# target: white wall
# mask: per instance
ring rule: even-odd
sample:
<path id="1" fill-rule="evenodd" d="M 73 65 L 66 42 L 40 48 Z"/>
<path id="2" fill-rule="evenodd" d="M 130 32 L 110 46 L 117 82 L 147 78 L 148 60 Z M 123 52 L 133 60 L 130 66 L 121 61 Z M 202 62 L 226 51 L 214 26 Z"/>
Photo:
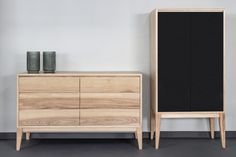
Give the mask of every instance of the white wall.
<path id="1" fill-rule="evenodd" d="M 236 125 L 235 121 L 236 117 L 236 102 L 235 98 L 236 88 L 236 61 L 236 48 L 235 44 L 236 36 L 236 5 L 235 0 L 132 0 L 0 0 L 0 132 L 15 131 L 16 125 L 16 74 L 26 70 L 26 57 L 25 55 L 27 50 L 57 50 L 57 70 L 96 71 L 140 71 L 144 74 L 143 103 L 143 125 L 144 131 L 149 130 L 149 83 L 150 67 L 149 12 L 155 8 L 160 8 L 177 7 L 181 8 L 192 7 L 221 7 L 226 8 L 227 26 L 226 43 L 228 62 L 227 77 L 228 86 L 226 99 L 228 100 L 226 116 L 226 126 L 227 130 L 236 130 Z M 163 120 L 161 130 L 186 130 L 195 131 L 208 129 L 208 120 Z"/>

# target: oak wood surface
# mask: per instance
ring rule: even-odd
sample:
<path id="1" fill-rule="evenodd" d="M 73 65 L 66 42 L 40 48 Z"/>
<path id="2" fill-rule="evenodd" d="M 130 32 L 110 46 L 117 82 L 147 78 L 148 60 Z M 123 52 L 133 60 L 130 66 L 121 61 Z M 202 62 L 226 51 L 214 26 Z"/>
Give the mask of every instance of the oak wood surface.
<path id="1" fill-rule="evenodd" d="M 215 138 L 214 134 L 215 130 L 215 120 L 214 122 L 215 118 L 209 118 L 210 127 L 211 139 L 214 139 Z"/>
<path id="2" fill-rule="evenodd" d="M 226 148 L 226 142 L 225 127 L 225 113 L 220 113 L 219 116 L 219 124 L 220 128 L 221 140 L 222 148 Z"/>
<path id="3" fill-rule="evenodd" d="M 16 137 L 17 135 L 16 139 L 17 137 L 16 142 L 16 150 L 19 151 L 21 147 L 22 138 L 23 134 L 23 132 L 22 128 L 17 128 L 17 133 Z"/>
<path id="4" fill-rule="evenodd" d="M 77 77 L 20 77 L 19 80 L 19 91 L 22 92 L 61 92 L 59 93 L 68 92 L 79 92 L 79 78 Z"/>
<path id="5" fill-rule="evenodd" d="M 158 81 L 157 82 L 158 74 L 157 70 L 158 68 L 158 57 L 157 52 L 158 54 L 157 41 L 158 41 L 157 34 L 158 25 L 157 24 L 157 17 L 158 19 L 157 13 L 157 9 L 156 9 L 151 12 L 150 22 L 151 22 L 150 26 L 151 34 L 151 40 L 150 44 L 151 50 L 151 67 L 150 86 L 150 98 L 151 104 L 150 109 L 151 107 L 150 116 L 150 138 L 153 139 L 154 137 L 154 133 L 156 128 L 155 124 L 156 124 L 155 118 L 157 110 L 158 102 Z"/>
<path id="6" fill-rule="evenodd" d="M 156 112 L 156 119 L 155 117 L 156 125 L 156 130 L 155 128 L 156 134 L 156 143 L 155 145 L 157 150 L 159 148 L 160 132 L 160 127 L 161 119 L 164 118 L 208 118 L 210 122 L 210 126 L 211 136 L 212 140 L 214 137 L 214 118 L 218 118 L 219 119 L 219 123 L 221 136 L 221 140 L 222 148 L 226 148 L 226 143 L 225 126 L 225 113 L 223 112 L 216 112 L 212 111 L 214 112 Z"/>
<path id="7" fill-rule="evenodd" d="M 26 72 L 20 73 L 16 76 L 21 77 L 56 77 L 60 76 L 65 77 L 89 77 L 87 76 L 96 77 L 107 77 L 105 76 L 112 77 L 128 77 L 133 76 L 140 77 L 142 76 L 141 72 L 135 71 L 57 71 L 54 73 L 45 73 L 41 72 L 36 74 L 30 74 Z"/>
<path id="8" fill-rule="evenodd" d="M 219 113 L 223 113 L 221 112 L 158 112 L 155 114 L 159 114 L 161 117 L 162 118 L 204 118 L 219 117 Z"/>
<path id="9" fill-rule="evenodd" d="M 224 12 L 224 8 L 161 8 L 157 10 L 159 11 L 157 12 Z"/>
<path id="10" fill-rule="evenodd" d="M 30 140 L 30 132 L 26 132 L 26 140 Z"/>
<path id="11" fill-rule="evenodd" d="M 33 92 L 35 93 L 20 93 L 19 96 L 19 108 L 20 110 L 45 109 L 78 109 L 79 107 L 79 93 L 37 93 Z"/>
<path id="12" fill-rule="evenodd" d="M 158 149 L 159 147 L 160 135 L 161 121 L 161 117 L 159 113 L 157 113 L 155 118 L 156 120 L 156 125 L 155 140 L 155 148 Z"/>
<path id="13" fill-rule="evenodd" d="M 136 131 L 137 140 L 138 144 L 139 150 L 142 150 L 143 146 L 142 141 L 142 130 L 139 126 Z"/>
<path id="14" fill-rule="evenodd" d="M 80 93 L 80 109 L 102 109 L 100 108 L 108 109 L 133 109 L 137 108 L 136 109 L 140 108 L 140 104 L 139 100 L 140 94 L 136 93 Z"/>
<path id="15" fill-rule="evenodd" d="M 131 126 L 119 125 L 121 126 L 116 125 L 118 126 L 46 126 L 48 127 L 42 126 L 27 126 L 23 127 L 23 131 L 26 132 L 61 132 L 63 133 L 68 132 L 132 132 L 132 133 L 136 132 L 136 127 Z"/>
<path id="16" fill-rule="evenodd" d="M 22 138 L 22 132 L 26 133 L 26 138 L 28 141 L 31 132 L 135 132 L 140 134 L 137 137 L 140 149 L 142 144 L 142 140 L 140 135 L 142 123 L 142 74 L 135 72 L 120 72 L 122 73 L 96 72 L 94 73 L 88 72 L 60 72 L 53 74 L 28 74 L 26 73 L 18 74 L 17 81 L 17 126 L 18 130 L 17 135 L 17 149 L 20 149 L 20 142 Z M 140 128 L 138 132 L 136 128 Z"/>
<path id="17" fill-rule="evenodd" d="M 60 110 L 54 109 L 47 110 L 45 109 L 34 110 L 36 109 L 32 110 L 21 110 L 19 113 L 19 122 L 20 126 L 75 126 L 79 125 L 79 110 L 77 109 L 58 109 Z"/>
<path id="18" fill-rule="evenodd" d="M 81 93 L 139 93 L 139 77 L 81 77 L 80 80 L 80 87 Z"/>
<path id="19" fill-rule="evenodd" d="M 114 126 L 119 125 L 134 126 L 138 126 L 139 124 L 139 109 L 80 109 L 80 125 L 83 126 L 100 126 L 105 125 L 103 126 L 109 125 Z"/>

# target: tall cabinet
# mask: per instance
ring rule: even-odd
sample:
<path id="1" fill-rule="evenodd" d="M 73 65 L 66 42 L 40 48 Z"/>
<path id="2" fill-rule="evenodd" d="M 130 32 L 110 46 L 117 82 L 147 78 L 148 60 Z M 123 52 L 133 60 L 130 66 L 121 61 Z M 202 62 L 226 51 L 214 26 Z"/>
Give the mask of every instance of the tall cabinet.
<path id="1" fill-rule="evenodd" d="M 151 138 L 154 138 L 154 132 L 156 132 L 156 148 L 159 148 L 160 128 L 160 122 L 162 118 L 209 118 L 211 134 L 211 138 L 214 138 L 214 119 L 218 117 L 221 133 L 221 137 L 222 147 L 225 148 L 225 139 L 224 108 L 225 101 L 224 97 L 225 93 L 225 53 L 225 42 L 224 38 L 225 34 L 225 28 L 224 24 L 225 18 L 223 9 L 163 9 L 157 10 L 157 9 L 151 12 L 151 99 Z"/>

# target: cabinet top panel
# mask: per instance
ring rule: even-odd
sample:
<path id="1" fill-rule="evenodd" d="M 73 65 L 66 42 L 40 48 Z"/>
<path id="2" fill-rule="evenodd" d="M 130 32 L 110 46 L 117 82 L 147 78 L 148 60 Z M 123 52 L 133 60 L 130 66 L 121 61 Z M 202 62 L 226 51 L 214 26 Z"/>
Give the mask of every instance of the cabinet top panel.
<path id="1" fill-rule="evenodd" d="M 141 72 L 131 71 L 94 71 L 96 72 L 88 71 L 57 71 L 59 72 L 51 73 L 45 73 L 41 72 L 37 74 L 30 74 L 26 72 L 20 73 L 16 76 L 21 77 L 38 76 L 142 76 L 142 74 Z"/>
<path id="2" fill-rule="evenodd" d="M 226 10 L 223 8 L 164 8 L 160 9 L 156 9 L 157 12 L 223 12 Z"/>

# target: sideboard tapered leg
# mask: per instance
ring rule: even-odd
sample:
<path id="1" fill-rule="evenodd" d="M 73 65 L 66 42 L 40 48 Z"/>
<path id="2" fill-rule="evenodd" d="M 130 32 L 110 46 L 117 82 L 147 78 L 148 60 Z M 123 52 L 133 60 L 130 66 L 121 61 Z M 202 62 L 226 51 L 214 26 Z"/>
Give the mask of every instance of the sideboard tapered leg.
<path id="1" fill-rule="evenodd" d="M 139 150 L 142 150 L 142 129 L 141 128 L 137 128 L 136 132 L 138 144 Z"/>
<path id="2" fill-rule="evenodd" d="M 16 150 L 19 151 L 21 146 L 22 138 L 23 130 L 20 128 L 18 128 L 17 130 L 17 134 L 16 137 L 17 135 L 16 146 Z"/>
<path id="3" fill-rule="evenodd" d="M 30 132 L 26 132 L 26 140 L 30 140 Z"/>

